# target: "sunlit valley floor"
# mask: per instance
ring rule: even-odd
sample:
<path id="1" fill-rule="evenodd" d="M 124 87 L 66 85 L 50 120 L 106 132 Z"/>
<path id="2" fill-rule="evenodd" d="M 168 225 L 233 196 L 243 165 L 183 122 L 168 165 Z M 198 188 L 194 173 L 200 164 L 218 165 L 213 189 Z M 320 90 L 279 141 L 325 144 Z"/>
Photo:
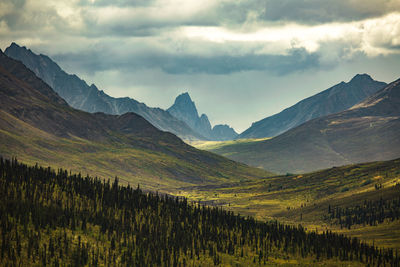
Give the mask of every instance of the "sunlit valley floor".
<path id="1" fill-rule="evenodd" d="M 221 142 L 211 141 L 193 141 L 188 145 L 175 135 L 158 129 L 142 117 L 133 112 L 117 115 L 90 113 L 73 108 L 48 85 L 20 62 L 0 53 L 0 155 L 5 159 L 0 161 L 1 209 L 1 229 L 0 264 L 7 266 L 45 265 L 60 266 L 207 266 L 214 265 L 237 266 L 272 265 L 314 265 L 351 266 L 400 264 L 397 252 L 400 247 L 400 160 L 372 161 L 368 163 L 349 164 L 319 171 L 280 175 L 256 164 L 252 167 L 229 158 L 252 148 L 282 144 L 282 137 L 291 140 L 298 133 L 306 135 L 309 125 L 329 126 L 322 131 L 317 127 L 310 136 L 317 141 L 311 154 L 326 152 L 337 158 L 326 138 L 342 123 L 348 126 L 355 113 L 365 115 L 353 124 L 360 128 L 359 134 L 371 133 L 374 140 L 379 137 L 380 130 L 385 130 L 385 134 L 376 147 L 391 148 L 375 155 L 389 158 L 397 153 L 399 119 L 394 114 L 398 108 L 399 81 L 393 83 L 369 102 L 363 102 L 362 111 L 355 109 L 330 117 L 326 121 L 314 120 L 276 138 L 245 139 Z M 368 116 L 372 106 L 379 111 L 377 117 Z M 369 140 L 359 137 L 357 149 Z"/>
<path id="2" fill-rule="evenodd" d="M 190 187 L 181 187 L 175 194 L 210 205 L 221 206 L 228 210 L 232 210 L 241 214 L 253 216 L 260 220 L 275 220 L 295 225 L 301 224 L 309 230 L 324 231 L 329 230 L 360 238 L 370 243 L 378 244 L 384 247 L 400 248 L 400 201 L 400 160 L 351 165 L 333 168 L 316 172 L 298 175 L 290 174 L 272 177 L 258 181 Z M 342 215 L 336 214 L 339 208 Z"/>

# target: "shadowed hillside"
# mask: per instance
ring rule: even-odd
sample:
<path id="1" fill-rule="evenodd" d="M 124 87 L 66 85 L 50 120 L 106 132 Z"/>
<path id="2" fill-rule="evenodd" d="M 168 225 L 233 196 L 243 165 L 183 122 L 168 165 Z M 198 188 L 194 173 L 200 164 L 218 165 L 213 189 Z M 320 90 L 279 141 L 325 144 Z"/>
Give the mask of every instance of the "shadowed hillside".
<path id="1" fill-rule="evenodd" d="M 362 102 L 345 111 L 309 121 L 276 137 L 269 140 L 228 144 L 209 149 L 214 152 L 251 165 L 282 173 L 301 173 L 340 165 L 380 160 L 390 160 L 400 156 L 400 79 L 390 84 Z"/>
<path id="2" fill-rule="evenodd" d="M 275 115 L 266 118 L 257 122 L 253 123 L 251 127 L 239 135 L 239 138 L 259 138 L 276 136 L 303 123 L 316 118 L 343 111 L 365 99 L 384 87 L 386 83 L 373 80 L 368 74 L 357 74 L 349 83 L 342 82 L 334 86 L 315 95 L 305 99 Z"/>
<path id="3" fill-rule="evenodd" d="M 284 264 L 301 265 L 363 265 L 399 264 L 399 259 L 392 249 L 382 249 L 351 238 L 329 232 L 319 233 L 305 231 L 303 227 L 286 226 L 276 222 L 259 222 L 250 217 L 246 218 L 222 209 L 190 204 L 186 200 L 142 192 L 139 188 L 121 187 L 116 180 L 112 183 L 78 175 L 60 169 L 56 172 L 50 168 L 30 167 L 0 158 L 0 233 L 2 237 L 0 249 L 0 264 L 18 266 L 37 265 L 61 266 L 65 265 L 78 266 L 213 266 L 252 266 Z"/>
<path id="4" fill-rule="evenodd" d="M 183 138 L 192 139 L 206 139 L 194 131 L 187 125 L 160 108 L 151 108 L 131 98 L 126 97 L 122 98 L 115 98 L 108 95 L 99 89 L 93 84 L 89 86 L 86 82 L 75 75 L 70 75 L 65 72 L 53 61 L 47 55 L 37 55 L 25 47 L 21 47 L 13 42 L 5 51 L 6 55 L 22 62 L 38 76 L 55 90 L 72 107 L 89 112 L 103 112 L 109 114 L 116 114 L 120 115 L 129 112 L 133 112 L 139 114 L 159 129 L 171 132 Z"/>
<path id="5" fill-rule="evenodd" d="M 211 153 L 198 150 L 186 144 L 174 135 L 170 133 L 160 131 L 139 115 L 132 113 L 128 113 L 121 115 L 108 115 L 101 113 L 93 114 L 73 109 L 46 84 L 38 78 L 20 62 L 12 59 L 0 53 L 0 154 L 9 157 L 16 156 L 24 161 L 32 163 L 51 164 L 56 167 L 67 167 L 85 173 L 93 173 L 101 177 L 108 177 L 116 175 L 121 178 L 123 182 L 140 183 L 147 188 L 163 188 L 186 184 L 260 178 L 269 175 L 266 172 L 240 164 Z"/>

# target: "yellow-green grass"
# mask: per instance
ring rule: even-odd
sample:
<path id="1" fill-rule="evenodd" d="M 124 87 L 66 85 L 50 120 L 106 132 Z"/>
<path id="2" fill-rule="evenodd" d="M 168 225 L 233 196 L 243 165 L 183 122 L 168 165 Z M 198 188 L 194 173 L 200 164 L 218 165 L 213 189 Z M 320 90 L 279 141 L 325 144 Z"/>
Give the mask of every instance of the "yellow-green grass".
<path id="1" fill-rule="evenodd" d="M 199 184 L 225 183 L 231 181 L 250 180 L 264 178 L 271 174 L 266 171 L 246 166 L 210 153 L 190 148 L 186 149 L 173 144 L 164 144 L 154 141 L 154 146 L 164 147 L 164 150 L 160 150 L 131 145 L 135 142 L 153 142 L 151 138 L 141 137 L 132 140 L 125 136 L 116 134 L 114 139 L 102 141 L 93 141 L 76 137 L 61 138 L 36 128 L 6 113 L 0 112 L 1 123 L 6 127 L 0 128 L 0 155 L 8 158 L 15 157 L 28 164 L 36 164 L 61 168 L 106 179 L 112 179 L 117 176 L 122 183 L 134 185 L 140 184 L 142 188 L 150 190 L 157 190 L 165 192 L 173 192 L 174 188 Z"/>
<path id="2" fill-rule="evenodd" d="M 270 139 L 268 136 L 267 138 L 251 139 L 242 139 L 223 141 L 216 141 L 190 140 L 185 140 L 187 143 L 199 149 L 210 151 L 216 149 L 220 149 L 226 146 L 233 145 L 248 144 L 252 143 L 259 142 Z"/>
<path id="3" fill-rule="evenodd" d="M 341 229 L 339 225 L 332 224 L 324 219 L 324 215 L 328 215 L 328 205 L 334 206 L 347 207 L 362 203 L 367 200 L 389 199 L 400 195 L 400 187 L 395 185 L 400 182 L 400 159 L 390 161 L 351 165 L 300 175 L 277 176 L 259 181 L 238 182 L 221 185 L 209 185 L 190 187 L 181 187 L 176 194 L 188 197 L 191 201 L 199 201 L 212 205 L 219 205 L 244 215 L 251 215 L 261 220 L 267 220 L 276 219 L 282 222 L 292 224 L 301 224 L 309 230 L 330 230 L 361 238 L 366 241 L 384 247 L 400 248 L 400 221 L 391 222 L 387 221 L 377 226 L 366 226 L 360 225 L 354 226 L 350 229 Z M 382 184 L 384 188 L 377 190 L 375 189 L 375 184 Z"/>

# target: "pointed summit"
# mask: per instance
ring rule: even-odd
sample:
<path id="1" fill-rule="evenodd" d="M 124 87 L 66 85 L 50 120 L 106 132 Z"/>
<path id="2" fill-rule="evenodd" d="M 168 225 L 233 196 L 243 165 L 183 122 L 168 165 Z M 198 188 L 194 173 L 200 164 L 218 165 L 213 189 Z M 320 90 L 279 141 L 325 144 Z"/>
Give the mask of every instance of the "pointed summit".
<path id="1" fill-rule="evenodd" d="M 6 48 L 4 52 L 6 54 L 22 54 L 26 56 L 27 55 L 33 55 L 33 52 L 31 50 L 24 46 L 21 46 L 14 42 L 12 42 L 9 47 Z"/>
<path id="2" fill-rule="evenodd" d="M 202 114 L 198 120 L 196 126 L 196 128 L 200 129 L 205 133 L 207 133 L 209 138 L 213 140 L 211 130 L 211 125 L 208 118 L 206 114 Z"/>
<path id="3" fill-rule="evenodd" d="M 159 129 L 173 133 L 185 139 L 204 139 L 204 137 L 196 133 L 186 124 L 172 116 L 167 111 L 157 108 L 151 108 L 131 98 L 115 98 L 108 95 L 99 89 L 94 85 L 89 85 L 75 74 L 68 74 L 63 70 L 50 58 L 43 54 L 38 55 L 25 47 L 21 47 L 13 42 L 5 51 L 6 55 L 21 62 L 55 90 L 72 107 L 89 112 L 101 112 L 111 114 L 123 114 L 129 112 L 133 112 L 139 114 Z"/>
<path id="4" fill-rule="evenodd" d="M 186 93 L 183 93 L 176 97 L 175 102 L 175 103 L 180 102 L 193 102 L 188 92 L 184 92 Z"/>
<path id="5" fill-rule="evenodd" d="M 254 138 L 273 137 L 313 119 L 343 111 L 349 108 L 375 93 L 379 90 L 386 86 L 386 83 L 373 80 L 368 74 L 357 74 L 348 82 L 341 82 L 315 95 L 305 99 L 279 113 L 254 123 L 247 130 L 240 134 L 239 138 Z"/>
<path id="6" fill-rule="evenodd" d="M 233 129 L 228 126 L 220 127 L 220 125 L 216 125 L 213 129 L 206 114 L 202 114 L 199 116 L 197 109 L 188 92 L 185 92 L 176 97 L 174 104 L 167 110 L 171 115 L 180 120 L 184 122 L 191 128 L 198 133 L 207 138 L 211 140 L 231 140 L 235 138 L 237 134 Z"/>
<path id="7" fill-rule="evenodd" d="M 54 89 L 55 87 L 55 79 L 58 73 L 62 71 L 60 67 L 53 61 L 48 57 L 42 54 L 38 55 L 35 54 L 29 49 L 24 46 L 20 46 L 14 42 L 4 51 L 6 55 L 14 59 L 22 61 L 24 65 L 30 69 L 39 77 L 43 80 Z M 69 100 L 64 93 L 56 90 L 59 95 L 63 98 L 70 104 Z"/>
<path id="8" fill-rule="evenodd" d="M 14 47 L 19 48 L 20 48 L 20 46 L 14 42 L 13 41 L 9 47 L 10 48 L 16 48 Z"/>
<path id="9" fill-rule="evenodd" d="M 174 112 L 173 110 L 179 109 L 189 114 L 190 116 L 195 117 L 197 118 L 198 116 L 197 108 L 196 108 L 195 104 L 192 100 L 190 96 L 187 92 L 180 94 L 175 100 L 174 105 L 169 108 L 168 111 L 172 110 L 172 112 Z"/>
<path id="10" fill-rule="evenodd" d="M 26 47 L 22 47 L 17 44 L 14 42 L 12 42 L 9 47 L 6 48 L 4 52 L 5 54 L 12 53 L 21 52 L 23 50 L 27 51 Z"/>
<path id="11" fill-rule="evenodd" d="M 176 97 L 174 104 L 167 110 L 169 113 L 180 120 L 184 121 L 187 124 L 193 129 L 195 128 L 197 120 L 199 119 L 199 117 L 195 104 L 191 99 L 188 93 L 186 92 L 185 92 Z"/>
<path id="12" fill-rule="evenodd" d="M 195 131 L 198 125 L 199 117 L 195 104 L 190 97 L 190 95 L 186 92 L 185 92 L 176 97 L 174 104 L 168 109 L 167 110 L 169 113 L 178 119 L 184 122 L 191 128 Z M 201 131 L 196 131 L 199 132 Z"/>
<path id="13" fill-rule="evenodd" d="M 372 77 L 369 75 L 365 73 L 363 74 L 358 74 L 353 77 L 350 81 L 349 83 L 360 82 L 364 82 L 373 81 Z"/>

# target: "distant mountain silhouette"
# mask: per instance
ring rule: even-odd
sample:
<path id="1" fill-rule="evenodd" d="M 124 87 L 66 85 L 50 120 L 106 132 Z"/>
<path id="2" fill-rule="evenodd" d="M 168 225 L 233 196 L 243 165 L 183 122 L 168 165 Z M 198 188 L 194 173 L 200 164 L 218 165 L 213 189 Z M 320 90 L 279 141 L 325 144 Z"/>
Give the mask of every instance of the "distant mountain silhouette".
<path id="1" fill-rule="evenodd" d="M 259 121 L 252 124 L 252 126 L 240 134 L 238 138 L 259 138 L 276 136 L 303 123 L 312 119 L 343 111 L 358 103 L 384 87 L 386 83 L 373 80 L 368 74 L 358 74 L 347 83 L 342 82 L 334 86 L 315 95 L 305 99 L 279 113 Z"/>
<path id="2" fill-rule="evenodd" d="M 131 98 L 126 97 L 122 98 L 115 98 L 108 95 L 99 89 L 93 84 L 89 86 L 86 82 L 75 75 L 68 74 L 46 55 L 37 55 L 25 47 L 21 47 L 13 42 L 4 52 L 7 56 L 20 61 L 50 86 L 70 105 L 75 108 L 89 112 L 103 112 L 109 114 L 120 115 L 129 112 L 133 112 L 142 116 L 158 129 L 171 132 L 185 139 L 207 139 L 195 132 L 183 122 L 170 115 L 170 113 L 159 108 L 151 108 Z"/>
<path id="3" fill-rule="evenodd" d="M 291 172 L 300 173 L 346 164 L 395 159 L 400 157 L 400 79 L 391 83 L 363 101 L 344 111 L 311 120 L 269 140 L 252 142 L 238 145 L 228 145 L 210 150 L 235 160 L 281 173 Z"/>
<path id="4" fill-rule="evenodd" d="M 144 184 L 148 187 L 156 188 L 158 183 L 175 186 L 202 183 L 206 181 L 211 182 L 230 181 L 264 177 L 268 173 L 227 159 L 218 155 L 193 148 L 171 133 L 159 130 L 141 116 L 131 112 L 120 115 L 112 115 L 101 113 L 90 113 L 72 108 L 48 85 L 38 77 L 22 63 L 7 56 L 0 49 L 0 155 L 7 158 L 16 157 L 21 160 L 49 164 L 60 167 L 70 166 L 76 170 L 83 170 L 100 175 L 104 178 L 110 178 L 109 174 L 117 175 L 125 181 Z"/>
<path id="5" fill-rule="evenodd" d="M 227 125 L 217 125 L 212 128 L 207 115 L 203 114 L 199 117 L 197 109 L 189 94 L 187 92 L 180 95 L 176 98 L 174 103 L 167 111 L 172 115 L 178 119 L 184 122 L 196 132 L 207 138 L 211 140 L 231 140 L 237 137 L 238 134 L 232 128 Z"/>

